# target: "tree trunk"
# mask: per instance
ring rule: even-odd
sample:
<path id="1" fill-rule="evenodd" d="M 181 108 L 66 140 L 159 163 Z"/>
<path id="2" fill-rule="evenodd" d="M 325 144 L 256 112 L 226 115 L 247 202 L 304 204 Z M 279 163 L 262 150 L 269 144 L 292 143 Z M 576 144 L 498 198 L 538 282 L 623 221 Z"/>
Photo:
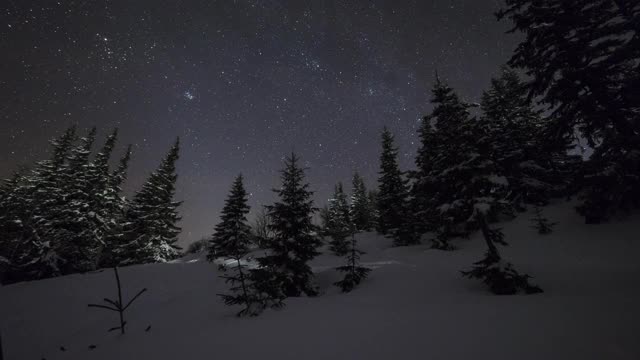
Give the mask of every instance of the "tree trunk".
<path id="1" fill-rule="evenodd" d="M 491 237 L 491 232 L 485 218 L 484 214 L 478 211 L 477 210 L 476 214 L 482 233 L 488 248 L 490 256 L 499 259 L 501 258 L 497 248 Z"/>

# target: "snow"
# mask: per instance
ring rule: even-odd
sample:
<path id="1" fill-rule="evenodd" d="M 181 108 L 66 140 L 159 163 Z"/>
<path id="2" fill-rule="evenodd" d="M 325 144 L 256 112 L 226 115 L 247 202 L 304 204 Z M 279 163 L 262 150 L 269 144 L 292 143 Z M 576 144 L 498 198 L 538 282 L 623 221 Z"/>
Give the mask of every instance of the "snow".
<path id="1" fill-rule="evenodd" d="M 0 287 L 0 327 L 6 359 L 64 359 L 73 360 L 234 358 L 239 359 L 451 359 L 639 359 L 640 295 L 637 279 L 640 274 L 640 242 L 636 236 L 640 215 L 601 225 L 588 225 L 574 212 L 572 203 L 561 203 L 545 208 L 545 216 L 558 224 L 550 235 L 539 236 L 530 226 L 531 213 L 525 213 L 512 222 L 500 224 L 510 245 L 501 249 L 501 254 L 520 272 L 535 276 L 531 281 L 546 291 L 538 295 L 494 296 L 480 282 L 461 278 L 459 271 L 468 269 L 485 254 L 484 243 L 478 234 L 455 243 L 459 250 L 446 252 L 430 249 L 428 245 L 392 248 L 389 240 L 371 233 L 358 235 L 359 244 L 367 254 L 362 256 L 363 264 L 374 269 L 363 283 L 351 293 L 343 294 L 332 284 L 341 276 L 332 268 L 343 264 L 345 260 L 326 254 L 314 260 L 313 267 L 322 293 L 320 297 L 287 299 L 285 309 L 267 311 L 257 318 L 237 318 L 232 315 L 240 309 L 226 307 L 216 295 L 227 290 L 216 266 L 196 257 L 169 263 L 125 267 L 119 270 L 126 300 L 145 287 L 149 289 L 126 310 L 127 334 L 105 331 L 118 324 L 117 313 L 86 307 L 116 295 L 114 272 L 108 270 Z"/>

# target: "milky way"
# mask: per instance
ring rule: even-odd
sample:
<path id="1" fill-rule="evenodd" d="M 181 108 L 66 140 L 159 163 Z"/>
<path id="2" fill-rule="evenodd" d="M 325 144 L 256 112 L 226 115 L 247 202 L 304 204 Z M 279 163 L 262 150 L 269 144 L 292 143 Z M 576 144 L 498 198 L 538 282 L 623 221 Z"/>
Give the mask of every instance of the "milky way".
<path id="1" fill-rule="evenodd" d="M 457 0 L 429 1 L 212 1 L 36 1 L 8 0 L 0 10 L 0 124 L 0 175 L 6 177 L 16 168 L 47 156 L 46 141 L 74 123 L 84 130 L 95 125 L 103 136 L 114 127 L 121 128 L 120 151 L 129 143 L 134 144 L 134 156 L 126 191 L 131 194 L 157 165 L 177 135 L 181 137 L 183 148 L 179 165 L 178 199 L 182 201 L 183 243 L 210 233 L 234 175 L 244 173 L 252 205 L 271 203 L 284 155 L 294 150 L 302 157 L 318 202 L 322 205 L 337 180 L 349 183 L 352 172 L 358 169 L 370 186 L 375 184 L 379 151 L 379 133 L 385 124 L 396 134 L 403 169 L 411 168 L 417 144 L 416 130 L 419 119 L 429 111 L 428 99 L 436 70 L 468 100 L 476 102 L 491 77 L 508 58 L 518 38 L 505 34 L 508 24 L 497 23 L 493 15 L 499 5 L 496 1 Z"/>

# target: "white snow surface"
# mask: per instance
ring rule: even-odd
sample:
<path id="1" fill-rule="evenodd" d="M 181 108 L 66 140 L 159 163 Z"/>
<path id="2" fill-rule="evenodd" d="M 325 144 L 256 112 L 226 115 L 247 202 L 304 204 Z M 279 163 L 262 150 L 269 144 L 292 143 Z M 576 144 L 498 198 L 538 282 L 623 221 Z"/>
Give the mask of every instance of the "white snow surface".
<path id="1" fill-rule="evenodd" d="M 501 224 L 510 246 L 501 249 L 506 261 L 512 262 L 517 270 L 534 276 L 533 282 L 546 291 L 538 295 L 494 296 L 479 282 L 462 278 L 459 271 L 468 268 L 484 254 L 483 240 L 477 235 L 456 242 L 457 251 L 445 252 L 430 249 L 427 245 L 391 249 L 390 241 L 372 233 L 357 236 L 367 254 L 362 257 L 364 264 L 374 269 L 368 278 L 351 293 L 343 294 L 332 283 L 340 278 L 333 268 L 343 263 L 342 259 L 324 254 L 312 262 L 322 296 L 314 298 L 288 298 L 283 310 L 269 310 L 255 318 L 235 318 L 234 313 L 240 309 L 225 306 L 215 294 L 227 291 L 216 265 L 194 257 L 170 263 L 132 266 L 120 269 L 125 301 L 143 287 L 149 288 L 126 312 L 127 332 L 124 336 L 106 329 L 117 325 L 117 313 L 88 307 L 87 303 L 101 303 L 104 297 L 114 298 L 116 294 L 113 272 L 109 270 L 0 287 L 0 328 L 6 360 L 53 359 L 83 360 L 150 359 L 327 359 L 448 359 L 532 359 L 640 359 L 640 285 L 640 239 L 637 232 L 640 216 L 634 216 L 601 225 L 585 225 L 573 209 L 574 204 L 560 203 L 544 209 L 545 216 L 558 224 L 551 235 L 540 236 L 530 225 L 531 213 L 522 214 L 515 221 Z"/>

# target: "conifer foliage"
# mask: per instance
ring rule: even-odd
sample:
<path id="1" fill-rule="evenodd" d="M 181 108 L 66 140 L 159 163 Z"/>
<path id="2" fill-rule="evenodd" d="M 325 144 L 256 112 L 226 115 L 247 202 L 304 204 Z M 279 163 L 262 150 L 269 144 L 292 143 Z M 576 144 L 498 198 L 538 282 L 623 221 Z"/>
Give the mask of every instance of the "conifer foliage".
<path id="1" fill-rule="evenodd" d="M 252 237 L 251 230 L 246 217 L 251 208 L 247 205 L 247 193 L 244 187 L 242 175 L 239 175 L 233 183 L 229 196 L 226 200 L 221 215 L 221 221 L 216 225 L 214 233 L 210 241 L 209 250 L 207 258 L 211 261 L 217 257 L 228 257 L 235 258 L 239 255 L 243 255 L 248 252 Z"/>
<path id="2" fill-rule="evenodd" d="M 177 139 L 157 170 L 153 172 L 143 185 L 141 190 L 137 192 L 128 207 L 125 216 L 125 223 L 123 231 L 123 245 L 114 250 L 120 264 L 129 264 L 159 262 L 165 262 L 175 259 L 179 254 L 180 249 L 176 244 L 180 228 L 176 225 L 180 218 L 177 211 L 180 202 L 174 201 L 175 187 L 177 178 L 176 165 L 179 155 L 179 139 Z"/>
<path id="3" fill-rule="evenodd" d="M 330 250 L 336 255 L 341 256 L 345 254 L 348 250 L 347 238 L 351 232 L 352 224 L 350 210 L 346 195 L 343 189 L 342 183 L 339 183 L 335 186 L 333 198 L 329 200 L 327 228 L 325 230 L 327 234 L 331 237 L 330 244 Z"/>
<path id="4" fill-rule="evenodd" d="M 347 264 L 336 268 L 339 271 L 345 273 L 345 275 L 343 279 L 335 283 L 336 286 L 340 287 L 343 292 L 350 292 L 366 278 L 371 270 L 371 269 L 361 266 L 359 262 L 360 256 L 365 253 L 357 248 L 357 241 L 355 236 L 355 232 L 351 232 L 351 238 L 348 244 L 348 250 L 346 256 Z"/>
<path id="5" fill-rule="evenodd" d="M 225 282 L 230 284 L 230 294 L 218 294 L 227 305 L 240 305 L 244 307 L 236 314 L 240 316 L 256 316 L 265 308 L 269 306 L 276 307 L 281 306 L 281 300 L 270 297 L 268 293 L 264 293 L 261 288 L 264 284 L 259 283 L 260 279 L 256 269 L 250 269 L 245 259 L 250 250 L 252 239 L 251 229 L 246 217 L 250 210 L 247 202 L 248 196 L 243 184 L 243 178 L 240 174 L 234 181 L 229 195 L 222 210 L 221 221 L 216 225 L 214 235 L 210 241 L 208 258 L 211 262 L 215 257 L 229 258 L 235 261 L 230 264 L 219 266 L 225 273 L 220 277 L 225 278 Z"/>
<path id="6" fill-rule="evenodd" d="M 363 179 L 356 171 L 353 176 L 352 183 L 351 210 L 350 212 L 352 221 L 356 228 L 356 231 L 371 231 L 373 224 L 373 218 L 372 214 L 374 210 L 368 196 L 366 186 Z"/>
<path id="7" fill-rule="evenodd" d="M 292 153 L 285 161 L 285 167 L 281 172 L 282 187 L 273 191 L 278 195 L 279 199 L 276 203 L 267 207 L 268 213 L 271 220 L 270 228 L 274 236 L 265 244 L 266 256 L 257 259 L 263 271 L 259 272 L 264 284 L 270 284 L 277 288 L 271 289 L 274 294 L 280 292 L 286 296 L 299 296 L 303 293 L 310 296 L 318 295 L 313 282 L 313 274 L 308 262 L 319 254 L 317 249 L 322 243 L 315 233 L 315 227 L 312 222 L 312 216 L 316 209 L 313 205 L 312 193 L 309 189 L 309 184 L 305 182 L 304 168 L 300 167 L 298 157 Z"/>
<path id="8" fill-rule="evenodd" d="M 536 229 L 540 235 L 550 234 L 553 230 L 553 226 L 557 224 L 550 221 L 543 215 L 541 206 L 537 206 L 534 208 L 534 212 L 535 216 L 531 220 L 533 223 L 532 227 Z"/>
<path id="9" fill-rule="evenodd" d="M 394 239 L 394 244 L 398 246 L 414 244 L 418 242 L 410 230 L 411 222 L 406 220 L 409 216 L 408 205 L 408 183 L 399 167 L 397 160 L 397 149 L 394 144 L 394 138 L 391 132 L 385 127 L 382 133 L 382 152 L 380 157 L 379 186 L 379 191 L 377 195 L 377 213 L 378 220 L 377 225 L 377 229 L 379 233 L 390 236 Z"/>
<path id="10" fill-rule="evenodd" d="M 124 234 L 126 226 L 130 237 L 135 222 L 124 219 L 125 212 L 130 215 L 136 212 L 121 194 L 121 186 L 125 179 L 131 155 L 131 145 L 127 148 L 117 167 L 111 171 L 109 164 L 118 139 L 117 128 L 108 134 L 104 143 L 92 158 L 92 151 L 97 132 L 95 128 L 79 139 L 75 127 L 70 127 L 59 138 L 52 140 L 52 158 L 35 163 L 31 170 L 18 171 L 11 179 L 5 180 L 0 187 L 0 279 L 3 283 L 44 278 L 72 273 L 89 271 L 101 267 L 111 267 L 123 264 L 126 245 L 131 245 Z M 172 196 L 174 190 L 175 168 L 171 168 L 170 160 L 163 170 L 165 175 L 154 175 L 155 181 L 142 192 L 155 201 Z M 166 207 L 156 206 L 151 216 L 145 216 L 147 235 L 165 234 L 170 225 L 162 220 L 177 215 Z M 148 261 L 150 258 L 139 258 L 127 263 Z M 155 242 L 160 248 L 165 248 L 164 243 Z M 176 147 L 172 157 L 178 159 Z M 140 206 L 139 198 L 134 205 Z"/>
<path id="11" fill-rule="evenodd" d="M 487 223 L 486 218 L 486 208 L 482 206 L 477 206 L 475 216 L 480 226 L 481 231 L 487 246 L 487 251 L 483 259 L 475 263 L 471 270 L 461 272 L 465 277 L 481 279 L 488 286 L 491 292 L 497 295 L 511 295 L 522 291 L 526 294 L 533 294 L 542 292 L 542 289 L 529 283 L 530 276 L 525 274 L 519 274 L 513 267 L 513 265 L 503 260 L 497 247 L 497 244 L 508 245 L 504 240 L 504 235 L 500 229 L 491 229 Z"/>
<path id="12" fill-rule="evenodd" d="M 530 97 L 538 96 L 550 112 L 554 138 L 561 142 L 573 137 L 576 127 L 594 150 L 586 164 L 581 182 L 583 203 L 577 208 L 588 224 L 605 221 L 617 211 L 626 211 L 640 207 L 640 113 L 636 110 L 640 96 L 637 90 L 640 86 L 638 21 L 640 17 L 640 5 L 637 1 L 599 0 L 572 1 L 552 0 L 507 0 L 505 6 L 498 14 L 498 19 L 510 19 L 514 25 L 512 31 L 519 31 L 525 34 L 509 63 L 516 68 L 524 69 L 531 79 L 527 84 Z"/>
<path id="13" fill-rule="evenodd" d="M 566 188 L 565 179 L 560 174 L 561 163 L 554 158 L 554 154 L 566 160 L 567 156 L 560 156 L 566 149 L 564 144 L 559 145 L 549 141 L 547 134 L 548 120 L 543 118 L 538 111 L 534 110 L 531 99 L 527 95 L 527 88 L 513 69 L 503 67 L 499 76 L 491 80 L 491 87 L 483 93 L 481 107 L 483 114 L 481 125 L 486 139 L 478 139 L 486 145 L 487 155 L 496 162 L 497 171 L 508 180 L 509 190 L 507 198 L 516 209 L 523 209 L 525 204 L 535 204 L 546 203 L 549 197 L 557 194 Z"/>
<path id="14" fill-rule="evenodd" d="M 470 118 L 467 103 L 461 101 L 453 89 L 437 76 L 432 93 L 433 112 L 423 119 L 420 129 L 421 144 L 416 159 L 417 170 L 414 175 L 414 184 L 412 189 L 414 208 L 418 231 L 423 232 L 427 230 L 435 231 L 436 236 L 433 242 L 433 248 L 448 250 L 453 249 L 448 240 L 455 236 L 466 236 L 474 224 L 473 216 L 475 198 L 487 196 L 491 192 L 492 184 L 499 185 L 502 179 L 493 174 L 495 165 L 481 150 L 479 142 L 482 137 L 474 120 Z"/>

